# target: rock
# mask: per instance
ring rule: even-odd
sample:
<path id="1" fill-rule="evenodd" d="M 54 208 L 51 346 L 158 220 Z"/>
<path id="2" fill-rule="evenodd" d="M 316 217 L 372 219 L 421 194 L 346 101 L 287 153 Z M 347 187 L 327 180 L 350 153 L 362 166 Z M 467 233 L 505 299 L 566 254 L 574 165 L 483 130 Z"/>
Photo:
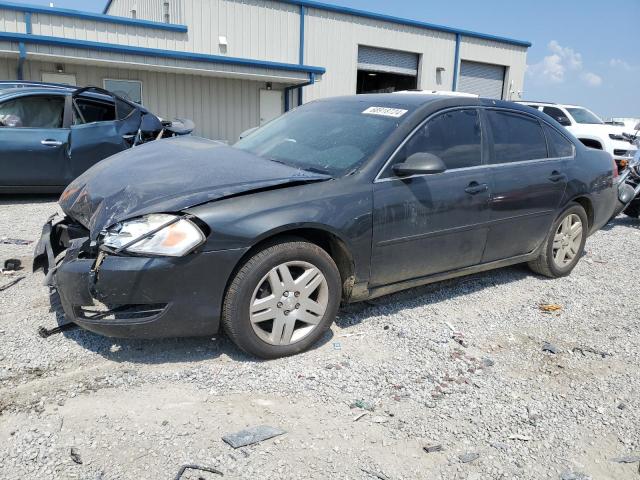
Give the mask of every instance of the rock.
<path id="1" fill-rule="evenodd" d="M 552 354 L 558 354 L 560 350 L 554 345 L 550 343 L 545 341 L 542 346 L 542 351 L 544 352 L 548 352 Z"/>
<path id="2" fill-rule="evenodd" d="M 480 454 L 473 452 L 468 452 L 470 453 L 466 453 L 459 455 L 459 459 L 461 463 L 470 463 L 476 460 L 480 457 Z"/>

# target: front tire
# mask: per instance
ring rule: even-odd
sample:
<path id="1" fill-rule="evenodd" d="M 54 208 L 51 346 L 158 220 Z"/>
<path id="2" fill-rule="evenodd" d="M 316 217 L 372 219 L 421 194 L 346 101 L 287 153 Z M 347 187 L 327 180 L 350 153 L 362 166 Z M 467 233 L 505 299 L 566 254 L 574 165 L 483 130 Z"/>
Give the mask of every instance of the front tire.
<path id="1" fill-rule="evenodd" d="M 307 349 L 320 339 L 333 322 L 337 314 L 341 298 L 341 285 L 340 274 L 332 258 L 322 248 L 305 241 L 294 239 L 265 247 L 248 259 L 235 275 L 226 293 L 223 307 L 222 324 L 227 334 L 237 346 L 249 354 L 266 359 L 272 359 L 297 354 Z"/>
<path id="2" fill-rule="evenodd" d="M 635 199 L 623 212 L 625 215 L 634 218 L 640 218 L 640 199 Z"/>
<path id="3" fill-rule="evenodd" d="M 576 203 L 571 203 L 559 216 L 551 228 L 539 257 L 529 263 L 529 267 L 536 273 L 552 278 L 557 278 L 569 275 L 577 264 L 583 253 L 588 231 L 588 219 L 584 208 Z"/>

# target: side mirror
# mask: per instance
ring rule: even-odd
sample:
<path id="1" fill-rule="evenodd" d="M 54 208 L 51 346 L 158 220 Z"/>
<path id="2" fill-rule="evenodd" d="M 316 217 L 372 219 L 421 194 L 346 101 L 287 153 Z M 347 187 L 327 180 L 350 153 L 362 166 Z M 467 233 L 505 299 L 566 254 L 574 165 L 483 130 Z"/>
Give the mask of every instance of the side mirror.
<path id="1" fill-rule="evenodd" d="M 563 116 L 556 118 L 556 120 L 563 126 L 571 126 L 571 122 L 567 117 Z"/>
<path id="2" fill-rule="evenodd" d="M 412 155 L 403 162 L 393 165 L 393 171 L 397 176 L 402 177 L 413 175 L 428 174 L 437 174 L 446 171 L 446 166 L 440 157 L 429 153 L 418 152 Z"/>
<path id="3" fill-rule="evenodd" d="M 257 130 L 258 130 L 259 127 L 255 127 L 251 128 L 242 132 L 239 137 L 239 140 L 241 140 L 245 138 Z"/>

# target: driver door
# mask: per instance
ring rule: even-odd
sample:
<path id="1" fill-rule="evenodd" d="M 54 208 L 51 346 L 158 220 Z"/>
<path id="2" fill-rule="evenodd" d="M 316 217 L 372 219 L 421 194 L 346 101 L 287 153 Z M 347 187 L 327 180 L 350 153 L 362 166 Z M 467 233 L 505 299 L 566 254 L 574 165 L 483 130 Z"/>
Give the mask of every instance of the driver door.
<path id="1" fill-rule="evenodd" d="M 6 101 L 0 105 L 0 119 L 4 119 L 3 124 L 0 128 L 0 186 L 21 187 L 62 187 L 66 185 L 69 168 L 67 153 L 69 134 L 69 129 L 64 127 L 65 94 L 52 94 L 50 95 L 23 95 Z"/>
<path id="2" fill-rule="evenodd" d="M 477 109 L 461 109 L 445 112 L 430 119 L 411 135 L 374 184 L 373 253 L 371 265 L 371 287 L 385 285 L 479 264 L 486 244 L 489 225 L 490 176 L 483 160 L 486 155 L 482 123 Z M 441 174 L 417 175 L 401 178 L 394 175 L 391 166 L 418 152 L 430 153 L 441 158 L 448 168 Z"/>

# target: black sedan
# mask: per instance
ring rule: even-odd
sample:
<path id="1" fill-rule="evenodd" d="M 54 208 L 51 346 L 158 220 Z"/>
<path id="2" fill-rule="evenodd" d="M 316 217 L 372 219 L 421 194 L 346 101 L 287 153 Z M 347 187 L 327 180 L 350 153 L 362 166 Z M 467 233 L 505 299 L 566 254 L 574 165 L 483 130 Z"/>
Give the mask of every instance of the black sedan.
<path id="1" fill-rule="evenodd" d="M 67 188 L 59 202 L 66 216 L 48 221 L 36 251 L 35 267 L 48 267 L 48 282 L 58 289 L 67 319 L 89 330 L 114 337 L 212 336 L 222 328 L 244 351 L 267 359 L 301 352 L 316 342 L 332 324 L 341 302 L 358 301 L 445 279 L 523 262 L 540 274 L 555 278 L 568 275 L 579 261 L 588 235 L 605 225 L 615 206 L 614 163 L 607 153 L 586 148 L 546 114 L 513 103 L 476 98 L 386 94 L 345 97 L 318 101 L 302 106 L 257 130 L 232 147 L 193 137 L 163 140 L 112 157 L 90 169 Z"/>
<path id="2" fill-rule="evenodd" d="M 184 130 L 164 122 L 145 108 L 105 90 L 95 87 L 80 88 L 48 83 L 0 81 L 0 173 L 0 193 L 26 192 L 35 193 L 61 192 L 73 179 L 98 162 L 114 154 L 166 134 L 166 129 L 170 128 L 181 134 L 189 133 L 194 126 L 189 122 Z"/>

